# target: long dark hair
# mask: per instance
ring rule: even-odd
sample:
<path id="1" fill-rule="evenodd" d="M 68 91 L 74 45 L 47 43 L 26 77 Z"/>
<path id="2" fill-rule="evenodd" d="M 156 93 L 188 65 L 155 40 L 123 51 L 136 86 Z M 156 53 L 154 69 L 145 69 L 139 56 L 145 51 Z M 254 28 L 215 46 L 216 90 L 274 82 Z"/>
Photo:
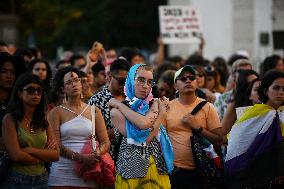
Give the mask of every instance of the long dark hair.
<path id="1" fill-rule="evenodd" d="M 253 105 L 253 101 L 250 99 L 249 98 L 250 96 L 253 89 L 254 84 L 259 81 L 261 81 L 261 80 L 259 77 L 255 79 L 250 82 L 248 86 L 246 91 L 246 95 L 248 98 L 247 98 L 245 103 L 249 105 Z"/>
<path id="2" fill-rule="evenodd" d="M 246 92 L 249 85 L 248 77 L 251 75 L 254 75 L 258 77 L 256 78 L 259 78 L 259 74 L 253 70 L 240 70 L 237 82 L 235 92 L 234 90 L 234 95 L 235 107 L 249 106 L 252 105 L 249 100 L 249 97 Z"/>
<path id="3" fill-rule="evenodd" d="M 268 95 L 265 93 L 269 90 L 268 89 L 276 79 L 280 78 L 284 78 L 284 73 L 280 71 L 274 69 L 269 71 L 264 75 L 264 76 L 258 90 L 259 98 L 261 102 L 266 103 L 268 100 Z"/>
<path id="4" fill-rule="evenodd" d="M 27 85 L 31 84 L 32 83 L 40 85 L 43 89 L 43 84 L 37 76 L 30 73 L 25 73 L 20 76 L 15 83 L 12 93 L 12 94 L 11 98 L 8 104 L 8 113 L 10 113 L 15 121 L 19 121 L 19 122 L 23 120 L 25 112 L 24 113 L 24 108 L 22 100 L 19 96 L 18 93 L 23 91 L 23 88 Z M 46 101 L 45 92 L 43 92 L 42 96 L 41 94 L 41 99 L 39 104 L 37 105 L 32 118 L 31 123 L 34 127 L 36 129 L 46 129 L 49 125 L 46 119 L 47 106 Z"/>

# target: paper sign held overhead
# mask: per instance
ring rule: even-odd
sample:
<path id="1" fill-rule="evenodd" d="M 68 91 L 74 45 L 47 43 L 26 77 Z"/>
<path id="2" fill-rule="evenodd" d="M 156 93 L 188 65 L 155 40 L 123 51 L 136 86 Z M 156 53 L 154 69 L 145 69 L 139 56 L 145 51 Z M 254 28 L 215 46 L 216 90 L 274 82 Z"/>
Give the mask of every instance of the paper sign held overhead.
<path id="1" fill-rule="evenodd" d="M 199 33 L 201 32 L 200 21 L 200 15 L 197 9 L 193 7 L 189 6 L 159 6 L 160 31 L 160 33 L 164 43 L 168 44 L 179 43 L 189 43 L 193 42 L 196 38 L 194 37 L 194 33 Z"/>

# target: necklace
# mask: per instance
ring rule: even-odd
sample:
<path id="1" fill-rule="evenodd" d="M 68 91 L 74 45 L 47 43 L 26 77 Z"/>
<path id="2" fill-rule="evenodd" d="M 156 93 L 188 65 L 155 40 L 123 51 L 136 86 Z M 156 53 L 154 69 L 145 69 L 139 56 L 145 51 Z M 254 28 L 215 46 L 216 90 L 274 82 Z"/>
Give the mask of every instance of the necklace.
<path id="1" fill-rule="evenodd" d="M 35 133 L 35 132 L 31 124 L 31 121 L 27 118 L 24 116 L 24 118 L 27 122 L 26 126 L 27 128 L 28 130 L 29 128 L 30 133 Z"/>

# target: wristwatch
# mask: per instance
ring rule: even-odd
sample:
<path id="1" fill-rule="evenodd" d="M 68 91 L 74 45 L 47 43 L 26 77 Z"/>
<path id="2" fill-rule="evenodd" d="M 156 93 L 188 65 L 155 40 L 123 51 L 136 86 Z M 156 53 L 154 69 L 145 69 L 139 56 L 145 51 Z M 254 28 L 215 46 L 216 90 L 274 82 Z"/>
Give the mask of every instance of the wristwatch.
<path id="1" fill-rule="evenodd" d="M 201 134 L 203 130 L 203 127 L 200 126 L 197 130 L 196 128 L 195 131 L 197 134 Z"/>

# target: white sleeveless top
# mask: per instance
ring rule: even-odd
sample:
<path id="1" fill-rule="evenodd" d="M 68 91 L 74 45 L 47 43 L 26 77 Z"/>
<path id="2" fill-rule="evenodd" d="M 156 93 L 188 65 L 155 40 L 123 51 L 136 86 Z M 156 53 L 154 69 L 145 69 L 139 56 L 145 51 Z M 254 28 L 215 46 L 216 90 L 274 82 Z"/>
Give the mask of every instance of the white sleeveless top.
<path id="1" fill-rule="evenodd" d="M 85 143 L 87 142 L 88 138 L 92 133 L 92 121 L 81 115 L 88 107 L 87 105 L 82 113 L 76 117 L 64 123 L 60 126 L 61 142 L 64 146 L 75 152 L 80 152 Z M 80 177 L 78 177 L 74 171 L 75 161 L 60 156 L 59 161 L 53 162 L 51 167 L 50 172 L 48 183 L 49 186 L 64 186 L 85 187 L 96 187 L 95 182 L 85 181 Z M 75 114 L 77 114 L 71 110 L 70 110 L 63 106 L 59 106 Z"/>

